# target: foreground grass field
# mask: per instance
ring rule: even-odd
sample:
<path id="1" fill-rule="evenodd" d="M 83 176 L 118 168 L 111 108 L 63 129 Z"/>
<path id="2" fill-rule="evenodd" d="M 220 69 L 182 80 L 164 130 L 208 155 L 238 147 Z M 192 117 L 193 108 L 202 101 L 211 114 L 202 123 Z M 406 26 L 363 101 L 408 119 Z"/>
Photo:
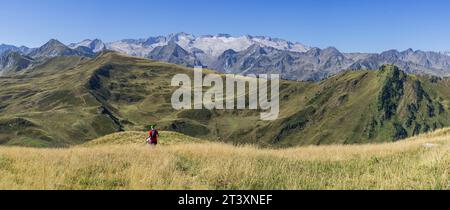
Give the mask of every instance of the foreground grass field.
<path id="1" fill-rule="evenodd" d="M 205 142 L 201 140 L 170 132 L 161 132 L 161 144 L 157 147 L 151 147 L 141 142 L 146 133 L 134 132 L 119 133 L 100 138 L 82 146 L 60 149 L 46 149 L 11 147 L 0 147 L 0 189 L 446 189 L 450 189 L 450 129 L 444 129 L 433 133 L 393 143 L 368 145 L 314 146 L 277 150 L 261 149 L 251 146 L 242 146 L 238 147 L 226 144 Z"/>

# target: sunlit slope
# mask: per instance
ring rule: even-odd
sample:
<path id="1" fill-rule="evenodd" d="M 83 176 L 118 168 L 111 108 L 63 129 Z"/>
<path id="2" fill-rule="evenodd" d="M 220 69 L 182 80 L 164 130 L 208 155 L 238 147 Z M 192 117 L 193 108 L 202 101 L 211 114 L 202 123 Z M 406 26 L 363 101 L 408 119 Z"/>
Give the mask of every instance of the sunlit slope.
<path id="1" fill-rule="evenodd" d="M 253 146 L 238 147 L 227 144 L 206 142 L 170 132 L 161 132 L 161 145 L 154 147 L 141 143 L 146 133 L 128 132 L 106 136 L 84 145 L 63 149 L 45 149 L 14 147 L 0 147 L 0 189 L 445 189 L 450 190 L 449 168 L 450 164 L 450 130 L 446 129 L 437 132 L 393 143 L 366 145 L 340 145 L 297 147 L 286 149 L 260 149 Z"/>
<path id="2" fill-rule="evenodd" d="M 96 95 L 91 93 L 92 89 L 95 84 L 96 72 L 101 71 L 117 56 L 123 58 L 113 53 L 105 53 L 94 59 L 88 60 L 77 57 L 64 57 L 52 59 L 42 65 L 35 68 L 28 74 L 12 77 L 0 78 L 0 83 L 3 87 L 0 91 L 1 98 L 0 103 L 0 143 L 11 145 L 38 146 L 46 147 L 51 146 L 65 146 L 80 143 L 108 134 L 123 130 L 123 123 L 115 112 L 114 108 Z M 145 60 L 146 64 L 153 62 Z"/>
<path id="3" fill-rule="evenodd" d="M 88 142 L 81 146 L 90 146 L 111 145 L 128 145 L 133 144 L 142 145 L 146 145 L 146 139 L 149 135 L 145 132 L 130 131 L 128 132 L 121 132 L 108 135 Z M 166 131 L 162 131 L 158 133 L 160 134 L 159 140 L 159 144 L 164 146 L 168 145 L 188 143 L 204 143 L 207 141 L 196 138 L 184 135 L 179 133 Z"/>
<path id="4" fill-rule="evenodd" d="M 439 86 L 448 84 L 448 81 L 434 78 L 409 76 L 392 66 L 385 66 L 381 71 L 356 71 L 343 73 L 317 83 L 282 81 L 280 88 L 280 119 L 270 122 L 260 120 L 260 110 L 241 110 L 193 110 L 175 111 L 170 103 L 170 99 L 175 88 L 170 86 L 170 80 L 176 71 L 176 66 L 153 62 L 147 69 L 126 61 L 135 58 L 119 57 L 97 74 L 98 80 L 91 92 L 111 106 L 118 116 L 125 119 L 123 126 L 127 130 L 140 130 L 145 125 L 155 122 L 163 129 L 176 131 L 189 135 L 214 140 L 241 143 L 253 143 L 266 146 L 290 146 L 312 144 L 318 144 L 383 142 L 397 140 L 429 131 L 449 125 L 447 96 L 438 91 Z M 191 74 L 190 69 L 182 69 Z"/>
<path id="5" fill-rule="evenodd" d="M 99 81 L 93 93 L 117 110 L 117 114 L 131 123 L 123 124 L 126 130 L 142 129 L 143 125 L 155 122 L 163 129 L 176 131 L 189 135 L 208 139 L 237 143 L 252 143 L 265 146 L 289 146 L 315 144 L 346 144 L 394 141 L 447 126 L 450 124 L 448 112 L 448 100 L 450 96 L 439 90 L 450 83 L 446 80 L 429 77 L 419 77 L 407 75 L 394 66 L 384 66 L 380 71 L 351 71 L 340 74 L 317 83 L 282 81 L 280 85 L 280 118 L 274 121 L 260 121 L 260 110 L 190 110 L 174 111 L 169 100 L 175 88 L 169 85 L 177 67 L 155 62 L 149 71 L 127 62 L 128 58 L 118 57 L 103 73 L 98 75 Z M 190 69 L 183 69 L 191 74 Z"/>
<path id="6" fill-rule="evenodd" d="M 450 83 L 448 79 L 407 75 L 392 66 L 385 66 L 379 71 L 348 71 L 316 83 L 308 82 L 280 81 L 280 118 L 274 121 L 260 121 L 260 113 L 264 110 L 173 110 L 170 98 L 177 87 L 170 87 L 172 76 L 182 73 L 192 76 L 192 69 L 140 58 L 125 56 L 111 52 L 105 52 L 92 59 L 82 59 L 78 57 L 63 57 L 53 59 L 23 75 L 10 77 L 0 77 L 0 144 L 45 147 L 63 147 L 81 143 L 109 134 L 121 131 L 144 131 L 149 124 L 157 124 L 160 129 L 173 131 L 204 139 L 242 144 L 250 143 L 270 147 L 284 147 L 302 145 L 345 144 L 394 141 L 450 125 L 449 109 L 450 93 L 448 89 Z"/>

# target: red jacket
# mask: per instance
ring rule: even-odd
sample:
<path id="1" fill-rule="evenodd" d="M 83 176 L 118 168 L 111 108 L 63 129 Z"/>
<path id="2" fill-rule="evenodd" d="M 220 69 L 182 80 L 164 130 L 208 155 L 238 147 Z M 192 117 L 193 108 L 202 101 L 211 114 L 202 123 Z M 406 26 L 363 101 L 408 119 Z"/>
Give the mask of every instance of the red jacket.
<path id="1" fill-rule="evenodd" d="M 157 142 L 158 138 L 159 135 L 157 130 L 151 130 L 148 132 L 149 138 L 150 136 L 150 141 L 153 142 Z M 154 135 L 152 135 L 154 131 L 155 132 L 157 133 Z M 154 136 L 156 137 L 151 137 Z"/>

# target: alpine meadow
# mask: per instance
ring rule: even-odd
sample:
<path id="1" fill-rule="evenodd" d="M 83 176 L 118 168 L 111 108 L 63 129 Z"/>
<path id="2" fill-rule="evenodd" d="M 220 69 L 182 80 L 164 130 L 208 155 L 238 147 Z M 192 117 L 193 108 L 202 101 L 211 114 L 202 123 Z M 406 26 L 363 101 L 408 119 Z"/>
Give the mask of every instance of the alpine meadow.
<path id="1" fill-rule="evenodd" d="M 3 145 L 0 149 L 0 186 L 4 189 L 449 189 L 449 140 L 447 128 L 419 136 L 448 125 L 448 80 L 434 77 L 424 77 L 405 74 L 394 66 L 385 66 L 377 71 L 351 71 L 342 73 L 319 82 L 282 81 L 280 85 L 281 118 L 274 121 L 261 121 L 258 110 L 182 110 L 174 112 L 170 104 L 170 95 L 177 88 L 169 86 L 171 75 L 178 73 L 194 74 L 192 70 L 184 67 L 133 57 L 124 56 L 113 52 L 104 52 L 93 58 L 70 57 L 52 58 L 26 74 L 1 78 L 2 90 L 1 136 Z M 146 126 L 155 122 L 161 129 L 161 146 L 150 148 L 144 144 Z"/>
<path id="2" fill-rule="evenodd" d="M 72 202 L 73 195 L 59 194 L 62 200 L 49 195 L 33 201 L 38 196 L 12 196 L 32 198 L 27 203 L 34 204 L 44 200 L 83 204 L 92 199 L 118 206 L 121 201 L 128 208 L 137 200 L 169 207 L 277 207 L 281 204 L 300 206 L 309 204 L 347 205 L 355 200 L 379 205 L 384 201 L 397 201 L 414 205 L 421 200 L 428 205 L 445 199 L 431 200 L 408 198 L 416 202 L 405 201 L 394 195 L 376 197 L 357 192 L 363 199 L 339 193 L 343 197 L 315 195 L 308 190 L 450 190 L 450 22 L 450 1 L 390 0 L 363 1 L 359 0 L 332 1 L 328 0 L 226 1 L 137 0 L 117 1 L 79 0 L 75 1 L 31 0 L 12 1 L 0 0 L 3 9 L 0 15 L 0 190 L 117 191 L 139 190 L 144 192 L 132 196 L 134 201 L 128 203 L 121 193 L 113 192 L 105 201 L 94 194 Z"/>

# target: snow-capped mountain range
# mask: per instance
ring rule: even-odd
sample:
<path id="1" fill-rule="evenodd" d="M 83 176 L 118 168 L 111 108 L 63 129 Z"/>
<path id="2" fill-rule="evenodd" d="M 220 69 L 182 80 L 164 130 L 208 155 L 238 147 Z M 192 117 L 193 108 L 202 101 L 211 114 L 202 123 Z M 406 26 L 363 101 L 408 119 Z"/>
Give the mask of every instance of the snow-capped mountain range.
<path id="1" fill-rule="evenodd" d="M 169 44 L 174 43 L 182 48 L 182 49 L 196 58 L 198 62 L 205 66 L 211 66 L 221 54 L 227 50 L 242 51 L 255 44 L 266 47 L 271 47 L 279 50 L 297 52 L 305 52 L 311 48 L 300 43 L 295 43 L 280 39 L 262 36 L 252 36 L 248 35 L 242 36 L 233 36 L 226 34 L 196 36 L 191 34 L 183 33 L 176 33 L 165 36 L 157 36 L 144 39 L 125 39 L 108 43 L 104 43 L 98 40 L 88 40 L 78 43 L 70 44 L 69 47 L 74 48 L 78 46 L 95 46 L 95 48 L 89 47 L 92 49 L 101 49 L 103 48 L 123 53 L 134 56 L 154 58 L 152 53 L 155 49 L 171 45 Z M 183 62 L 176 64 L 184 64 Z"/>
<path id="2" fill-rule="evenodd" d="M 190 67 L 197 66 L 202 66 L 226 73 L 244 74 L 255 73 L 279 73 L 283 79 L 298 80 L 319 80 L 325 77 L 350 69 L 354 70 L 361 69 L 377 69 L 384 64 L 395 64 L 408 73 L 433 75 L 438 76 L 450 76 L 450 52 L 433 52 L 408 49 L 404 51 L 390 50 L 380 53 L 343 53 L 333 47 L 322 49 L 280 39 L 263 36 L 233 36 L 225 34 L 197 36 L 185 33 L 176 33 L 165 36 L 158 36 L 141 39 L 126 39 L 105 43 L 98 39 L 87 39 L 80 42 L 67 45 L 53 39 L 39 48 L 18 47 L 11 45 L 0 45 L 0 75 L 21 71 L 29 66 L 34 66 L 49 57 L 66 56 L 76 56 L 93 57 L 97 53 L 107 49 L 133 56 L 143 57 Z M 21 63 L 20 68 L 17 67 L 16 63 Z"/>
<path id="3" fill-rule="evenodd" d="M 106 46 L 101 40 L 97 39 L 91 40 L 92 39 L 87 39 L 77 43 L 73 43 L 68 45 L 69 48 L 75 49 L 79 47 L 85 47 L 89 48 L 94 52 L 96 53 L 104 50 L 107 49 Z"/>
<path id="4" fill-rule="evenodd" d="M 105 48 L 117 51 L 132 55 L 146 57 L 154 48 L 167 45 L 172 42 L 173 42 L 180 46 L 185 50 L 191 53 L 198 52 L 199 50 L 212 57 L 218 57 L 225 51 L 231 49 L 235 51 L 241 51 L 246 49 L 252 45 L 257 44 L 267 47 L 272 47 L 281 50 L 285 50 L 297 52 L 305 52 L 310 48 L 300 43 L 293 43 L 285 40 L 261 36 L 250 36 L 248 35 L 235 37 L 227 34 L 196 36 L 185 33 L 178 33 L 165 36 L 158 36 L 145 39 L 128 39 L 107 43 Z"/>

